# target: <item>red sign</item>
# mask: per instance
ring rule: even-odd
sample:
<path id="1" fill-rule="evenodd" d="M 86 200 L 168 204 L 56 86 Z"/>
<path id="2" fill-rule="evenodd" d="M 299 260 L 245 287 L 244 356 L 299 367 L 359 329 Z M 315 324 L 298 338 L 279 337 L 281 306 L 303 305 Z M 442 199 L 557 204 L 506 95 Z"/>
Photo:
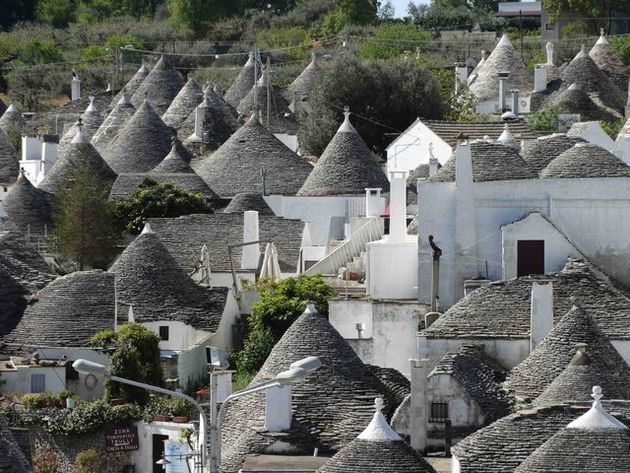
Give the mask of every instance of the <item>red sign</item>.
<path id="1" fill-rule="evenodd" d="M 137 427 L 133 425 L 107 425 L 104 430 L 105 436 L 105 448 L 106 452 L 115 452 L 137 450 L 139 448 Z"/>

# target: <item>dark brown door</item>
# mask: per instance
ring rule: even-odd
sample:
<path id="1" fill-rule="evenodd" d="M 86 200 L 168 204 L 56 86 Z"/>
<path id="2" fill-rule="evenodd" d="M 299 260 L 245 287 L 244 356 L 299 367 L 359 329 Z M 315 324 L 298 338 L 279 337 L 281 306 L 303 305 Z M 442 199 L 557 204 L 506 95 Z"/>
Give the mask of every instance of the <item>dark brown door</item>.
<path id="1" fill-rule="evenodd" d="M 544 274 L 545 270 L 544 261 L 544 240 L 519 240 L 517 243 L 517 276 L 519 277 L 534 274 Z"/>

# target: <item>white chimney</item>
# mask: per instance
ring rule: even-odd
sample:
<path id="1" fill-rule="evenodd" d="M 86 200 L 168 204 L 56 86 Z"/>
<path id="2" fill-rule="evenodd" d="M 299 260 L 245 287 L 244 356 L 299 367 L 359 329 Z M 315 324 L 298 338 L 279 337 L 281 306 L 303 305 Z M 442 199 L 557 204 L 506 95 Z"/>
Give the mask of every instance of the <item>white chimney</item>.
<path id="1" fill-rule="evenodd" d="M 81 82 L 78 76 L 73 73 L 73 77 L 71 83 L 71 99 L 72 101 L 76 101 L 81 99 Z"/>
<path id="2" fill-rule="evenodd" d="M 37 137 L 32 137 L 24 135 L 22 138 L 22 160 L 30 160 L 39 161 L 41 158 L 41 154 L 40 142 Z"/>
<path id="3" fill-rule="evenodd" d="M 366 217 L 379 217 L 381 214 L 381 194 L 382 188 L 366 188 Z"/>
<path id="4" fill-rule="evenodd" d="M 406 237 L 406 171 L 390 171 L 390 211 L 389 232 L 388 241 L 393 242 L 405 241 Z"/>
<path id="5" fill-rule="evenodd" d="M 259 220 L 257 211 L 245 211 L 243 215 L 243 243 L 253 242 L 259 240 Z M 254 270 L 258 268 L 260 257 L 260 244 L 253 244 L 242 247 L 242 256 L 241 269 L 247 269 Z"/>
<path id="6" fill-rule="evenodd" d="M 547 60 L 546 64 L 549 65 L 553 65 L 554 63 L 554 57 L 553 53 L 554 47 L 553 43 L 547 41 L 546 46 L 546 52 Z"/>
<path id="7" fill-rule="evenodd" d="M 618 145 L 621 150 L 621 155 L 622 159 L 626 164 L 630 163 L 630 136 L 627 136 L 622 138 L 618 144 Z"/>
<path id="8" fill-rule="evenodd" d="M 456 164 L 456 187 L 468 187 L 473 181 L 472 162 L 471 149 L 468 140 L 465 140 L 457 145 L 455 152 Z"/>
<path id="9" fill-rule="evenodd" d="M 429 160 L 429 177 L 436 175 L 439 169 L 439 162 L 437 158 L 433 157 L 432 156 Z"/>
<path id="10" fill-rule="evenodd" d="M 267 390 L 266 395 L 265 429 L 270 432 L 279 432 L 289 430 L 291 426 L 292 413 L 291 396 L 291 386 L 275 387 Z"/>
<path id="11" fill-rule="evenodd" d="M 203 103 L 196 107 L 195 112 L 195 118 L 194 135 L 199 138 L 203 138 L 203 130 L 204 124 L 206 117 L 206 107 Z"/>
<path id="12" fill-rule="evenodd" d="M 551 282 L 545 283 L 538 283 L 534 282 L 532 285 L 531 298 L 531 314 L 530 319 L 531 327 L 530 350 L 533 350 L 551 330 L 553 327 L 553 286 Z"/>
<path id="13" fill-rule="evenodd" d="M 411 389 L 409 415 L 410 437 L 410 443 L 411 447 L 418 451 L 424 452 L 427 446 L 427 435 L 428 411 L 429 407 L 427 390 L 430 360 L 426 359 L 410 359 L 411 377 Z"/>
<path id="14" fill-rule="evenodd" d="M 510 91 L 512 95 L 512 101 L 511 110 L 514 115 L 518 118 L 519 114 L 519 90 L 515 89 L 514 89 Z"/>
<path id="15" fill-rule="evenodd" d="M 42 135 L 42 141 L 41 150 L 42 170 L 45 174 L 56 162 L 58 158 L 58 140 L 57 136 L 47 135 Z"/>
<path id="16" fill-rule="evenodd" d="M 506 88 L 506 81 L 509 77 L 509 72 L 498 72 L 499 82 L 499 110 L 501 114 L 505 106 Z"/>
<path id="17" fill-rule="evenodd" d="M 547 66 L 543 64 L 539 64 L 535 66 L 534 75 L 534 92 L 541 92 L 547 90 Z"/>
<path id="18" fill-rule="evenodd" d="M 312 241 L 311 229 L 310 224 L 309 222 L 305 222 L 301 241 L 301 248 L 313 246 Z"/>
<path id="19" fill-rule="evenodd" d="M 461 84 L 465 84 L 467 83 L 468 75 L 468 68 L 465 64 L 459 63 L 458 62 L 455 66 L 455 70 L 456 76 L 458 80 Z"/>

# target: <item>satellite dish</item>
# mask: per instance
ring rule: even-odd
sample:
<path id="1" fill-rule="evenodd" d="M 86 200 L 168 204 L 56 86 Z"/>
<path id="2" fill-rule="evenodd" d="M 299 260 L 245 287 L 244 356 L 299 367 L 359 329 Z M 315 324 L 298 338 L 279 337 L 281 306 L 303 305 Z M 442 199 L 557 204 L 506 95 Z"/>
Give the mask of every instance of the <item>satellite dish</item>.
<path id="1" fill-rule="evenodd" d="M 206 347 L 206 356 L 208 364 L 221 369 L 229 369 L 229 363 L 227 360 L 227 355 L 225 350 L 217 347 Z"/>

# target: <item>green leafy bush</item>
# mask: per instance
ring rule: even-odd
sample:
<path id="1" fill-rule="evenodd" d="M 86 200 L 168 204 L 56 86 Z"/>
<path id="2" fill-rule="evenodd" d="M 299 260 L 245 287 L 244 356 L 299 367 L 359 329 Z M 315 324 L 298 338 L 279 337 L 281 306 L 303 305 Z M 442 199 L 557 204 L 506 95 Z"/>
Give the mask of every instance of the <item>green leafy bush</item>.
<path id="1" fill-rule="evenodd" d="M 277 283 L 262 282 L 257 287 L 260 293 L 260 300 L 253 305 L 251 316 L 247 319 L 250 330 L 242 351 L 236 354 L 235 359 L 238 372 L 255 373 L 262 365 L 276 343 L 290 326 L 304 311 L 308 302 L 313 302 L 320 313 L 327 316 L 328 312 L 328 302 L 336 293 L 326 284 L 321 276 L 299 276 L 285 279 Z"/>
<path id="2" fill-rule="evenodd" d="M 630 36 L 608 36 L 609 41 L 615 50 L 617 54 L 620 58 L 624 65 L 630 65 Z"/>
<path id="3" fill-rule="evenodd" d="M 372 37 L 366 39 L 360 50 L 359 56 L 370 59 L 387 59 L 399 56 L 406 52 L 415 52 L 415 48 L 427 44 L 431 39 L 431 34 L 421 29 L 416 25 L 412 24 L 398 23 L 387 23 L 378 27 Z"/>
<path id="4" fill-rule="evenodd" d="M 309 45 L 309 40 L 307 30 L 302 27 L 291 27 L 280 29 L 271 28 L 259 30 L 256 35 L 257 45 L 264 49 L 291 48 L 286 50 L 287 58 L 291 60 L 301 60 L 306 56 Z"/>
<path id="5" fill-rule="evenodd" d="M 620 117 L 613 122 L 599 121 L 602 128 L 611 138 L 615 139 L 625 124 L 625 120 L 624 117 Z"/>
<path id="6" fill-rule="evenodd" d="M 114 207 L 114 217 L 118 226 L 133 234 L 139 234 L 142 230 L 145 221 L 150 218 L 165 217 L 176 217 L 198 213 L 212 213 L 214 208 L 203 194 L 186 191 L 169 183 L 157 183 L 147 178 L 141 185 L 139 189 L 132 197 L 115 202 Z"/>
<path id="7" fill-rule="evenodd" d="M 62 473 L 62 463 L 57 453 L 52 448 L 40 448 L 36 449 L 32 459 L 33 469 L 34 473 Z"/>
<path id="8" fill-rule="evenodd" d="M 530 127 L 535 130 L 546 131 L 557 131 L 559 120 L 558 115 L 560 111 L 558 107 L 552 106 L 543 109 L 537 112 L 532 113 L 527 116 L 527 121 Z"/>
<path id="9" fill-rule="evenodd" d="M 77 454 L 75 462 L 77 469 L 77 473 L 103 473 L 106 468 L 106 463 L 105 459 L 96 449 L 92 448 L 92 449 L 83 450 Z"/>

